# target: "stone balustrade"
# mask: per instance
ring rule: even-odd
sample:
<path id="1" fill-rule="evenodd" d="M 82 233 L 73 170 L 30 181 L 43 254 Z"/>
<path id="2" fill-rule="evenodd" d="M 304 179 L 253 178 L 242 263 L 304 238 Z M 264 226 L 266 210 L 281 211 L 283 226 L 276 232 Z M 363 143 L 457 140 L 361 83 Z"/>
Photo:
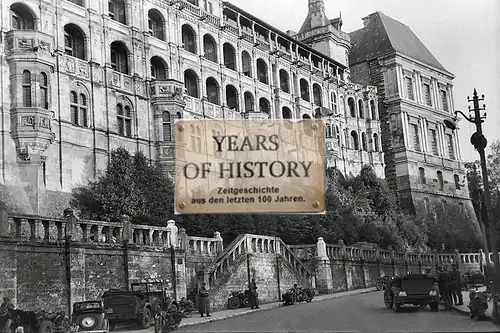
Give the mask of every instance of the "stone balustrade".
<path id="1" fill-rule="evenodd" d="M 213 238 L 191 236 L 187 236 L 187 247 L 186 249 L 188 254 L 201 255 L 216 256 L 223 251 L 223 240 L 219 232 L 215 232 Z"/>

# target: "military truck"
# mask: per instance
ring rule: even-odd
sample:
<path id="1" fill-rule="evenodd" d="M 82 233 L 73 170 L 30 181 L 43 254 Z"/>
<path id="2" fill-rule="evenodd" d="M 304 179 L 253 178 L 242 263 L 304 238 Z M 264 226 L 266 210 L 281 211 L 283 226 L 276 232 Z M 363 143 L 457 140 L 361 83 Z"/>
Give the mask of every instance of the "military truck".
<path id="1" fill-rule="evenodd" d="M 384 303 L 387 308 L 393 308 L 395 312 L 399 312 L 404 305 L 410 305 L 423 307 L 430 306 L 431 311 L 438 311 L 439 297 L 438 289 L 434 287 L 435 278 L 433 276 L 424 274 L 409 274 L 401 277 L 397 276 L 390 280 L 384 292 Z"/>
<path id="2" fill-rule="evenodd" d="M 134 322 L 142 329 L 149 328 L 154 321 L 154 315 L 158 309 L 166 302 L 168 298 L 165 292 L 163 282 L 145 282 L 143 283 L 131 283 L 131 290 L 123 290 L 111 289 L 103 294 L 104 305 L 110 325 L 110 330 L 113 330 L 116 324 L 125 324 Z"/>

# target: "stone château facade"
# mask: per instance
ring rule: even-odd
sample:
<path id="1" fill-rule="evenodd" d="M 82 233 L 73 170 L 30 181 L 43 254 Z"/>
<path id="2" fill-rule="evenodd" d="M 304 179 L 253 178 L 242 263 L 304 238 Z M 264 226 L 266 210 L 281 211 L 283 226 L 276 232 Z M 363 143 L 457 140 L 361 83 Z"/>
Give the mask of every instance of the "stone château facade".
<path id="1" fill-rule="evenodd" d="M 172 171 L 174 140 L 172 125 L 175 119 L 223 118 L 228 119 L 252 118 L 291 119 L 322 118 L 326 122 L 327 166 L 335 166 L 344 174 L 356 174 L 364 164 L 372 165 L 379 176 L 384 176 L 384 169 L 390 180 L 405 178 L 407 182 L 396 189 L 401 193 L 419 181 L 408 176 L 418 173 L 416 163 L 401 160 L 397 155 L 402 150 L 440 162 L 446 160 L 453 172 L 459 174 L 459 147 L 454 145 L 454 157 L 417 153 L 397 140 L 382 138 L 390 133 L 380 122 L 379 108 L 386 109 L 387 93 L 394 94 L 396 76 L 379 81 L 363 74 L 356 62 L 352 68 L 352 36 L 342 31 L 342 18 L 327 19 L 323 0 L 309 0 L 309 13 L 299 32 L 283 32 L 229 3 L 216 0 L 114 0 L 104 1 L 76 0 L 0 0 L 2 15 L 1 63 L 2 69 L 0 78 L 2 131 L 0 137 L 2 148 L 0 181 L 2 185 L 1 199 L 20 212 L 47 215 L 56 214 L 66 208 L 71 189 L 104 171 L 110 150 L 123 145 L 131 151 L 141 150 L 155 163 Z M 437 67 L 438 78 L 449 90 L 448 108 L 452 111 L 451 74 Z M 391 123 L 394 131 L 405 127 L 405 139 L 412 128 L 401 116 Z M 206 145 L 194 135 L 190 141 L 193 145 Z M 422 100 L 422 89 L 415 87 L 415 98 Z M 437 109 L 432 120 L 448 114 Z M 435 132 L 439 139 L 446 138 L 441 127 Z M 447 145 L 439 140 L 440 154 Z M 467 200 L 464 188 L 459 194 Z M 444 184 L 449 178 L 446 170 Z M 358 44 L 354 50 L 364 47 Z"/>

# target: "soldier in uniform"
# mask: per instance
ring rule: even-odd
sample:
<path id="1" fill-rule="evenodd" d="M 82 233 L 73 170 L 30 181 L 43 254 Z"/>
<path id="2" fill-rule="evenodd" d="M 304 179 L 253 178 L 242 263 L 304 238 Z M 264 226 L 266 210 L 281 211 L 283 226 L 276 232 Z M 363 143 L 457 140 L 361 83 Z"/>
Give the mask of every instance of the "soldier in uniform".
<path id="1" fill-rule="evenodd" d="M 209 297 L 208 299 L 209 294 L 205 282 L 203 282 L 201 287 L 198 291 L 198 301 L 199 299 L 198 305 L 198 309 L 201 316 L 202 317 L 203 317 L 205 313 L 207 317 L 211 317 L 210 313 L 209 302 Z"/>
<path id="2" fill-rule="evenodd" d="M 256 290 L 257 288 L 255 281 L 255 278 L 252 278 L 248 288 L 249 292 L 248 297 L 249 295 L 249 303 L 251 307 L 251 309 L 259 309 L 258 302 L 258 298 L 257 300 L 258 294 Z"/>
<path id="3" fill-rule="evenodd" d="M 456 264 L 454 264 L 456 263 L 452 264 L 452 294 L 453 302 L 457 305 L 463 305 L 463 296 L 461 290 L 462 288 L 461 273 Z"/>
<path id="4" fill-rule="evenodd" d="M 445 308 L 445 310 L 450 310 L 451 308 L 451 297 L 450 286 L 452 281 L 451 280 L 451 276 L 448 271 L 446 265 L 442 266 L 439 273 L 438 274 L 438 283 L 442 298 Z"/>

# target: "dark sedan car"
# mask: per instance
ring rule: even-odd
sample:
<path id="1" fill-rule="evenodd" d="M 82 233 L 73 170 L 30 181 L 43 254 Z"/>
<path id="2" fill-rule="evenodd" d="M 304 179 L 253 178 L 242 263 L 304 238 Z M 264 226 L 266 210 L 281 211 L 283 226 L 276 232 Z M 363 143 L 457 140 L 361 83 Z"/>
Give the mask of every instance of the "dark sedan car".
<path id="1" fill-rule="evenodd" d="M 79 333 L 109 333 L 109 323 L 104 310 L 104 306 L 102 301 L 87 301 L 85 302 L 76 302 L 73 306 L 73 312 L 71 330 L 72 333 L 78 332 Z"/>

